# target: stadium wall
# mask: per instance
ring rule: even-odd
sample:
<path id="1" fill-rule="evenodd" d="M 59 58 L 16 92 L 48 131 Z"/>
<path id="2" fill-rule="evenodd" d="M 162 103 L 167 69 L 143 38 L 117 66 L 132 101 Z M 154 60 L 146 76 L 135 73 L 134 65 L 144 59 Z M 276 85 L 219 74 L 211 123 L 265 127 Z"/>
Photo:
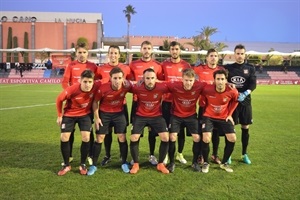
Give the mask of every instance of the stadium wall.
<path id="1" fill-rule="evenodd" d="M 0 84 L 61 84 L 62 78 L 0 78 Z M 300 79 L 288 79 L 282 80 L 276 79 L 274 80 L 258 79 L 257 82 L 258 85 L 300 85 Z"/>

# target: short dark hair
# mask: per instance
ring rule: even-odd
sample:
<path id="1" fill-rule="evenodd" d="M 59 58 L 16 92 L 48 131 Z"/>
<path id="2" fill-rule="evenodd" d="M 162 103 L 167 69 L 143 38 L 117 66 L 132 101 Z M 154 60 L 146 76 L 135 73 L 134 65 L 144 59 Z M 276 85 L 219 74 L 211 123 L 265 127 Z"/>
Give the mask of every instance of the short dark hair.
<path id="1" fill-rule="evenodd" d="M 90 69 L 88 69 L 84 70 L 81 74 L 81 79 L 86 78 L 93 78 L 94 80 L 95 73 L 94 75 L 94 71 L 93 73 Z"/>
<path id="2" fill-rule="evenodd" d="M 144 45 L 151 45 L 152 47 L 152 43 L 150 41 L 146 40 L 147 41 L 143 41 L 141 45 L 141 47 Z"/>
<path id="3" fill-rule="evenodd" d="M 123 77 L 124 75 L 124 73 L 121 68 L 117 67 L 113 67 L 109 73 L 109 74 L 111 78 L 113 74 L 122 73 Z"/>
<path id="4" fill-rule="evenodd" d="M 234 51 L 237 49 L 242 49 L 246 50 L 245 46 L 241 44 L 239 44 L 235 46 Z"/>
<path id="5" fill-rule="evenodd" d="M 83 43 L 78 43 L 75 48 L 76 52 L 78 48 L 83 48 L 87 50 L 89 49 L 89 47 L 87 43 L 81 42 Z"/>
<path id="6" fill-rule="evenodd" d="M 218 70 L 214 71 L 213 76 L 215 80 L 216 75 L 219 74 L 224 74 L 226 79 L 228 78 L 228 71 L 223 69 Z"/>
<path id="7" fill-rule="evenodd" d="M 176 41 L 172 41 L 170 44 L 170 47 L 173 47 L 177 45 L 180 46 L 180 43 Z"/>
<path id="8" fill-rule="evenodd" d="M 108 50 L 108 52 L 109 52 L 111 48 L 118 49 L 119 54 L 120 54 L 120 50 L 119 46 L 115 45 L 111 45 Z"/>
<path id="9" fill-rule="evenodd" d="M 155 73 L 154 69 L 150 68 L 148 68 L 144 70 L 143 73 L 144 74 L 147 72 L 154 72 Z"/>
<path id="10" fill-rule="evenodd" d="M 206 57 L 210 56 L 209 55 L 209 54 L 214 52 L 218 53 L 216 49 L 212 48 L 210 49 L 208 49 L 207 52 Z"/>

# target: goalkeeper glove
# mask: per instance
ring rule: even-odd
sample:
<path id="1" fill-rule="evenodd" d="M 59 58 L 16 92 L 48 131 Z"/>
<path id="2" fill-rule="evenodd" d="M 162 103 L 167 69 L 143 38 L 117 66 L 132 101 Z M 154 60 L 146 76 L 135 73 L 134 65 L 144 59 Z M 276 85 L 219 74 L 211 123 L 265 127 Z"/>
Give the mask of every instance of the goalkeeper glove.
<path id="1" fill-rule="evenodd" d="M 250 93 L 248 90 L 244 91 L 243 93 L 239 93 L 238 100 L 239 102 L 243 102 L 245 99 Z"/>

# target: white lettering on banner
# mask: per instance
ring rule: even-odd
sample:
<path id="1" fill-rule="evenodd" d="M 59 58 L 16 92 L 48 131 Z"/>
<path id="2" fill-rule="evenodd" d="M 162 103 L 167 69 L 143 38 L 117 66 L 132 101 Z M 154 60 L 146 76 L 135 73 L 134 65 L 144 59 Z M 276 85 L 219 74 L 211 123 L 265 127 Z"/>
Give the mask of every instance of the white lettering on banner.
<path id="1" fill-rule="evenodd" d="M 58 78 L 0 78 L 0 84 L 61 84 L 62 79 Z"/>
<path id="2" fill-rule="evenodd" d="M 300 79 L 296 80 L 298 79 L 271 79 L 273 80 L 258 79 L 257 82 L 258 85 L 300 85 Z"/>

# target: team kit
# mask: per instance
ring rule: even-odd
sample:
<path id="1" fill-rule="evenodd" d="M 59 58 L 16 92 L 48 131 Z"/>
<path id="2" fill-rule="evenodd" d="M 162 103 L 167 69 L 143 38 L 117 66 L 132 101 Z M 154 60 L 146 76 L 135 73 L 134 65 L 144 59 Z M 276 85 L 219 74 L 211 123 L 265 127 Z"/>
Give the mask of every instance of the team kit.
<path id="1" fill-rule="evenodd" d="M 183 152 L 186 137 L 192 137 L 192 170 L 196 172 L 209 173 L 210 162 L 220 165 L 220 170 L 230 173 L 234 171 L 231 166 L 231 155 L 234 149 L 236 141 L 236 133 L 235 128 L 239 125 L 241 129 L 241 140 L 242 146 L 241 161 L 246 164 L 252 164 L 247 152 L 249 140 L 249 128 L 252 123 L 251 93 L 256 89 L 256 82 L 255 67 L 246 63 L 245 56 L 246 48 L 241 44 L 236 45 L 234 52 L 235 63 L 222 66 L 218 65 L 219 57 L 218 52 L 214 49 L 207 50 L 206 62 L 193 67 L 180 57 L 181 50 L 178 41 L 171 41 L 169 51 L 170 57 L 160 63 L 153 59 L 152 55 L 153 47 L 150 41 L 144 41 L 140 48 L 141 57 L 127 65 L 119 62 L 120 56 L 120 46 L 110 46 L 107 54 L 108 62 L 99 66 L 92 62 L 88 61 L 88 44 L 80 43 L 76 45 L 76 59 L 67 65 L 63 76 L 62 85 L 63 90 L 57 97 L 56 101 L 57 117 L 57 124 L 60 128 L 60 147 L 63 161 L 57 175 L 62 176 L 72 170 L 74 133 L 79 131 L 81 136 L 79 174 L 91 176 L 95 174 L 100 166 L 106 165 L 112 160 L 111 149 L 114 133 L 118 138 L 119 152 L 120 168 L 124 173 L 137 174 L 140 169 L 140 137 L 147 137 L 149 144 L 149 162 L 156 167 L 156 171 L 165 174 L 175 173 L 176 161 L 187 165 Z M 222 158 L 218 156 L 220 136 L 224 136 L 225 144 Z M 132 93 L 131 111 L 128 110 L 126 99 L 128 93 Z M 128 126 L 132 126 L 130 136 L 126 137 Z M 156 142 L 160 142 L 157 152 L 155 152 Z M 103 157 L 100 163 L 99 159 L 103 147 Z M 212 143 L 212 152 L 210 152 L 210 143 Z M 74 130 L 77 123 L 79 130 Z"/>

